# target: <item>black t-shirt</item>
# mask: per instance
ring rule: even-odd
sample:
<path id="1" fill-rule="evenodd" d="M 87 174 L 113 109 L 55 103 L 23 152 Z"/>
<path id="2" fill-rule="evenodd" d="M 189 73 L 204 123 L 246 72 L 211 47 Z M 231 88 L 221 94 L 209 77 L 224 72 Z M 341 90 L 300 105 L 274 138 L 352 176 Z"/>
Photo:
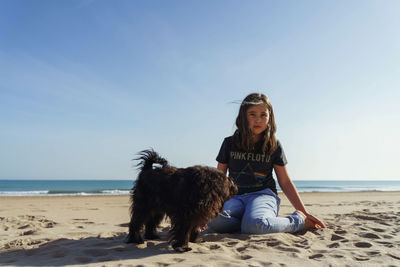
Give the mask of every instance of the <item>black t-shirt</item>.
<path id="1" fill-rule="evenodd" d="M 270 155 L 254 152 L 240 152 L 236 147 L 233 141 L 233 137 L 231 136 L 224 139 L 220 150 L 216 160 L 220 163 L 228 165 L 229 176 L 233 178 L 239 190 L 238 194 L 253 192 L 269 188 L 277 194 L 276 184 L 272 174 L 273 166 L 274 164 L 282 166 L 287 165 L 287 160 L 282 147 L 279 141 L 277 141 L 277 149 Z M 255 145 L 256 149 L 261 147 L 261 141 Z"/>

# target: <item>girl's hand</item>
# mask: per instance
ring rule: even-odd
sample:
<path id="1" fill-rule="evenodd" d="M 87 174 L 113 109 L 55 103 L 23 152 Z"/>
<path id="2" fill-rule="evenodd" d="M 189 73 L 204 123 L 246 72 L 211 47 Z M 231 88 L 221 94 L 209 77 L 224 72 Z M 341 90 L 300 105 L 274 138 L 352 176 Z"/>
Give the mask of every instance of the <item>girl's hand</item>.
<path id="1" fill-rule="evenodd" d="M 326 228 L 326 225 L 320 220 L 316 217 L 310 214 L 307 214 L 306 216 L 308 220 L 309 220 L 314 224 L 314 228 L 318 229 L 322 228 Z"/>

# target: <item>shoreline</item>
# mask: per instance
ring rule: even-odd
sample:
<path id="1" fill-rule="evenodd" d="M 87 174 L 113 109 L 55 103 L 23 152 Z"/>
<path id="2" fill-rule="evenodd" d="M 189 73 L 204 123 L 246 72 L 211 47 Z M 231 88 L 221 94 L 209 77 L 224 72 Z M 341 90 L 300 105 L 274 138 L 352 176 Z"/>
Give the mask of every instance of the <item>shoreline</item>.
<path id="1" fill-rule="evenodd" d="M 15 266 L 140 266 L 158 266 L 162 265 L 183 266 L 248 266 L 278 266 L 283 265 L 294 266 L 341 266 L 346 265 L 379 266 L 400 265 L 400 222 L 400 191 L 372 192 L 299 192 L 308 212 L 323 220 L 327 228 L 295 234 L 284 233 L 260 235 L 202 233 L 200 243 L 190 244 L 192 251 L 182 254 L 175 253 L 167 242 L 168 222 L 164 221 L 159 228 L 161 240 L 146 241 L 142 244 L 125 244 L 130 204 L 129 195 L 50 196 L 13 196 L 0 197 L 0 265 Z M 285 216 L 294 211 L 284 194 L 278 193 L 281 200 L 280 216 Z"/>

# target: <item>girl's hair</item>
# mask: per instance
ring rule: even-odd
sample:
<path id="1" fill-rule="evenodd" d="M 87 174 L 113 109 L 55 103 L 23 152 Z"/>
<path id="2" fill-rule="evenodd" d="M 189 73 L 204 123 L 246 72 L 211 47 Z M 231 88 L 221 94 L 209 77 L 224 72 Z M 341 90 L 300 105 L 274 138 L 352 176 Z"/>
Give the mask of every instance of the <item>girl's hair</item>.
<path id="1" fill-rule="evenodd" d="M 275 150 L 277 146 L 277 141 L 275 136 L 276 130 L 276 124 L 272 105 L 270 101 L 266 95 L 259 93 L 252 93 L 245 98 L 242 102 L 240 108 L 239 113 L 236 119 L 236 123 L 237 129 L 233 135 L 233 139 L 236 146 L 240 151 L 255 151 L 255 145 L 253 141 L 252 134 L 251 130 L 249 129 L 247 117 L 247 110 L 252 106 L 261 104 L 265 104 L 267 108 L 269 115 L 269 119 L 266 130 L 263 133 L 261 152 L 266 154 L 271 155 Z"/>

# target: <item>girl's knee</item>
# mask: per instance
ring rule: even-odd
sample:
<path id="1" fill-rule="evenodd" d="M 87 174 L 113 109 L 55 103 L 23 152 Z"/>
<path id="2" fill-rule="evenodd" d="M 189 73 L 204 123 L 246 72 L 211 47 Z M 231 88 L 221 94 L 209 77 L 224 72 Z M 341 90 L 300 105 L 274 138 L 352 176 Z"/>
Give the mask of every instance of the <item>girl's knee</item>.
<path id="1" fill-rule="evenodd" d="M 208 222 L 207 226 L 212 230 L 218 233 L 227 233 L 236 231 L 240 230 L 240 224 L 239 220 L 233 217 L 221 214 L 218 216 L 209 222 Z"/>
<path id="2" fill-rule="evenodd" d="M 269 220 L 265 218 L 244 218 L 242 221 L 241 228 L 241 232 L 245 234 L 263 234 L 271 232 L 271 224 Z"/>

